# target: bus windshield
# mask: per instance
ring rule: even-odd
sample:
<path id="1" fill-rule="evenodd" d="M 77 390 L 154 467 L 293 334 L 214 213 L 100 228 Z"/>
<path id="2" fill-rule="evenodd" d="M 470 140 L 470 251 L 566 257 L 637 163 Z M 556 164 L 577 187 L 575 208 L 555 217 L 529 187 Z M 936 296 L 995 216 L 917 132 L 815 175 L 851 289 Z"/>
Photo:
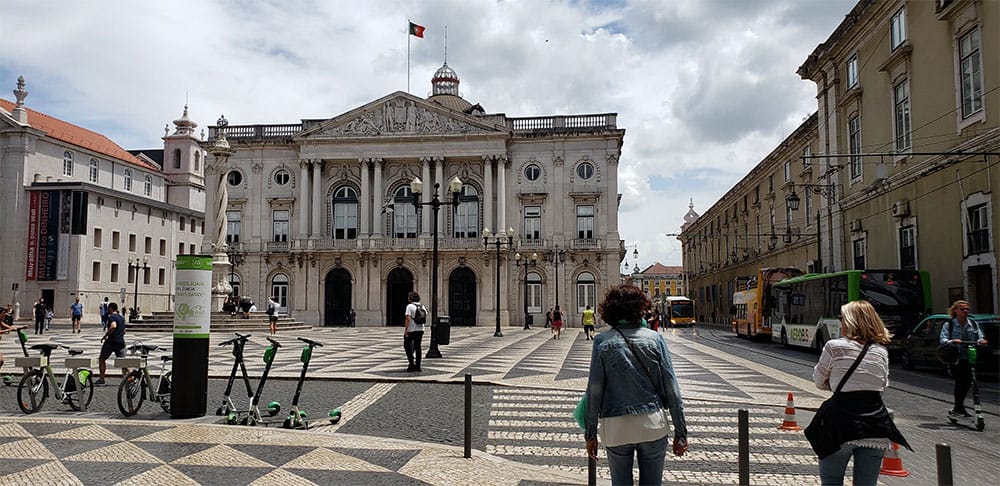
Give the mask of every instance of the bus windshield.
<path id="1" fill-rule="evenodd" d="M 670 306 L 671 313 L 671 317 L 677 318 L 678 317 L 694 317 L 694 308 L 692 302 L 688 301 L 672 302 Z"/>
<path id="2" fill-rule="evenodd" d="M 923 294 L 923 288 L 920 274 L 915 271 L 867 271 L 861 275 L 860 286 L 859 290 L 863 299 L 868 301 L 881 313 L 892 313 L 923 312 L 925 308 Z"/>

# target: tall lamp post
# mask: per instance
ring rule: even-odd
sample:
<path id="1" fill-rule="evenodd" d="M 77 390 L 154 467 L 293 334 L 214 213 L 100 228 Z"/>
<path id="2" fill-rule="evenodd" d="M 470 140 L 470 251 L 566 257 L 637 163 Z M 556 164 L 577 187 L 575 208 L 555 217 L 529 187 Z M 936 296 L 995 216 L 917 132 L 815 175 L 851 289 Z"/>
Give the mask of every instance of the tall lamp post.
<path id="1" fill-rule="evenodd" d="M 504 337 L 501 330 L 500 311 L 500 275 L 501 253 L 501 248 L 506 245 L 508 248 L 512 246 L 515 233 L 511 227 L 507 230 L 506 234 L 502 232 L 493 236 L 487 227 L 482 230 L 484 247 L 488 250 L 491 245 L 495 245 L 497 258 L 496 265 L 496 283 L 495 292 L 496 296 L 495 305 L 495 319 L 496 325 L 494 337 Z"/>
<path id="2" fill-rule="evenodd" d="M 138 309 L 138 297 L 139 275 L 139 270 L 147 271 L 149 267 L 148 262 L 149 259 L 147 255 L 141 260 L 137 257 L 133 259 L 131 257 L 128 261 L 128 267 L 131 274 L 133 272 L 135 288 L 133 308 L 130 312 L 129 317 L 130 322 L 133 322 L 141 320 L 141 315 Z"/>
<path id="3" fill-rule="evenodd" d="M 241 266 L 245 263 L 245 258 L 247 254 L 245 251 L 241 251 L 237 243 L 228 248 L 226 252 L 230 265 L 230 275 L 229 282 L 230 286 L 233 290 L 232 295 L 237 297 L 240 293 L 236 290 L 241 287 L 235 284 L 235 268 Z"/>
<path id="4" fill-rule="evenodd" d="M 524 325 L 524 330 L 530 329 L 529 322 L 530 318 L 528 300 L 528 268 L 536 266 L 537 262 L 537 253 L 532 253 L 530 257 L 524 257 L 519 253 L 515 253 L 515 261 L 518 266 L 524 266 L 524 314 L 525 318 Z"/>
<path id="5" fill-rule="evenodd" d="M 449 181 L 447 189 L 452 196 L 451 202 L 442 202 L 439 198 L 440 183 L 435 183 L 431 201 L 421 203 L 418 198 L 423 191 L 423 182 L 416 176 L 410 183 L 410 190 L 414 195 L 413 206 L 418 209 L 422 206 L 426 205 L 431 207 L 433 212 L 432 234 L 433 241 L 432 260 L 431 295 L 431 332 L 430 345 L 425 358 L 442 358 L 438 345 L 439 337 L 438 320 L 438 271 L 439 259 L 438 214 L 441 206 L 447 206 L 458 207 L 459 199 L 463 184 L 457 176 Z"/>
<path id="6" fill-rule="evenodd" d="M 555 287 L 555 305 L 560 306 L 559 291 L 559 265 L 564 257 L 565 250 L 559 248 L 557 243 L 554 247 L 552 254 L 552 258 L 554 265 Z"/>
<path id="7" fill-rule="evenodd" d="M 835 193 L 835 184 L 799 184 L 803 189 L 807 197 L 811 191 L 827 199 L 828 206 L 833 204 Z M 820 219 L 821 213 L 817 208 L 816 217 L 817 256 L 815 272 L 823 272 Z M 791 211 L 798 211 L 801 199 L 795 191 L 795 184 L 791 184 L 791 193 L 786 196 L 786 203 Z"/>

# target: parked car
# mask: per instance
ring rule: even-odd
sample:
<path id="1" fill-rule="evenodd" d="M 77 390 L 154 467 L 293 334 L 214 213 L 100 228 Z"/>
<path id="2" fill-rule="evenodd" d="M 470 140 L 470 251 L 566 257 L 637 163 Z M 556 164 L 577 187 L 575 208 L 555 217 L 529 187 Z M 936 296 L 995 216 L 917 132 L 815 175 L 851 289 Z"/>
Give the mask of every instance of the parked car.
<path id="1" fill-rule="evenodd" d="M 923 366 L 944 369 L 945 365 L 937 360 L 937 351 L 941 329 L 950 321 L 950 316 L 946 314 L 934 314 L 926 317 L 914 327 L 902 341 L 901 361 L 904 368 L 910 370 Z M 985 372 L 996 373 L 1000 367 L 1000 315 L 992 314 L 970 314 L 969 318 L 978 324 L 989 344 L 985 347 L 980 347 L 980 353 L 977 357 L 977 369 Z"/>

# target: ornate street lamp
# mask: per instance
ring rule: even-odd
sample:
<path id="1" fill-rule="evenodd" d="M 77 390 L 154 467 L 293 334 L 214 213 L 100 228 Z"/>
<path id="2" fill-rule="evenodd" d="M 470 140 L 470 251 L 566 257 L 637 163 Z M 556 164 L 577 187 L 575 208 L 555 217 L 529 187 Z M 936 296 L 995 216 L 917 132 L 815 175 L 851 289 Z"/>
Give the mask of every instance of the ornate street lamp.
<path id="1" fill-rule="evenodd" d="M 439 255 L 438 230 L 438 214 L 441 206 L 448 206 L 457 207 L 459 203 L 459 197 L 464 183 L 456 176 L 450 180 L 447 188 L 452 197 L 451 202 L 442 202 L 439 198 L 440 183 L 435 183 L 431 201 L 421 203 L 418 198 L 423 191 L 423 183 L 417 176 L 410 182 L 410 189 L 414 196 L 413 205 L 418 211 L 420 207 L 426 205 L 431 207 L 433 212 L 432 232 L 433 236 L 431 291 L 431 332 L 430 345 L 425 358 L 442 358 L 438 345 L 439 340 L 438 311 L 438 277 Z"/>
<path id="2" fill-rule="evenodd" d="M 835 194 L 835 184 L 830 184 L 799 184 L 803 189 L 807 197 L 810 192 L 813 192 L 827 199 L 828 205 L 833 205 Z M 817 255 L 815 271 L 818 273 L 822 271 L 822 255 L 821 238 L 820 219 L 821 213 L 817 208 L 816 217 L 816 225 Z M 799 208 L 801 199 L 795 191 L 795 183 L 791 184 L 791 193 L 786 196 L 786 203 L 789 209 L 796 212 Z"/>
<path id="3" fill-rule="evenodd" d="M 509 248 L 512 246 L 515 233 L 513 228 L 509 228 L 506 233 L 500 233 L 496 235 L 492 235 L 488 228 L 484 228 L 482 232 L 484 244 L 484 247 L 488 250 L 491 245 L 495 245 L 497 258 L 496 263 L 496 283 L 495 292 L 496 296 L 495 305 L 495 319 L 496 325 L 494 337 L 504 337 L 501 330 L 500 313 L 500 275 L 501 253 L 501 248 L 505 246 Z"/>
<path id="4" fill-rule="evenodd" d="M 230 265 L 230 273 L 229 283 L 232 290 L 232 296 L 238 296 L 237 288 L 241 287 L 237 285 L 235 281 L 235 268 L 243 265 L 247 254 L 245 251 L 241 251 L 239 244 L 234 244 L 228 248 L 226 252 Z"/>
<path id="5" fill-rule="evenodd" d="M 134 300 L 133 307 L 129 314 L 129 322 L 141 321 L 141 314 L 138 308 L 138 298 L 139 272 L 140 268 L 144 273 L 149 269 L 148 262 L 149 259 L 147 255 L 141 260 L 137 257 L 133 259 L 131 257 L 128 261 L 128 266 L 129 270 L 133 275 L 135 287 Z"/>
<path id="6" fill-rule="evenodd" d="M 524 266 L 524 314 L 525 318 L 524 325 L 524 330 L 530 329 L 529 322 L 530 318 L 528 302 L 528 268 L 536 266 L 538 257 L 536 253 L 531 254 L 530 258 L 526 257 L 522 258 L 521 253 L 515 253 L 515 261 L 518 266 Z"/>

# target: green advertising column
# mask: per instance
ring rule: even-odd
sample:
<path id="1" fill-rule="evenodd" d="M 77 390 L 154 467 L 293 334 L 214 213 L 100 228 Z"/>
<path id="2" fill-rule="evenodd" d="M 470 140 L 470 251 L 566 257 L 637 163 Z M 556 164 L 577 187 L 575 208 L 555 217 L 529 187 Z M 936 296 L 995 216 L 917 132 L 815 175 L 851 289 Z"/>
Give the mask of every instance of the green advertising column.
<path id="1" fill-rule="evenodd" d="M 171 418 L 188 418 L 205 416 L 207 408 L 208 359 L 211 303 L 212 257 L 197 255 L 178 255 L 175 283 L 175 298 L 171 411 Z"/>

